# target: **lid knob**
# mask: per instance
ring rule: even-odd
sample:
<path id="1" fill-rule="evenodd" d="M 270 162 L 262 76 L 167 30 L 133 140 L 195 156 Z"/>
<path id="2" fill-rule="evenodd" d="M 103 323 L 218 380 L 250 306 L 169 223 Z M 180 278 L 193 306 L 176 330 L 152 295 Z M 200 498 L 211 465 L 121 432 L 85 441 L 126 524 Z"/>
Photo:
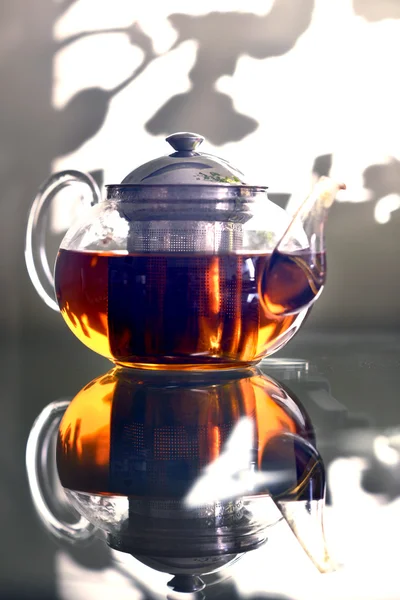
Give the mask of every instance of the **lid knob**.
<path id="1" fill-rule="evenodd" d="M 177 132 L 167 137 L 166 140 L 177 152 L 195 152 L 197 147 L 204 141 L 204 137 L 198 134 L 189 132 Z"/>

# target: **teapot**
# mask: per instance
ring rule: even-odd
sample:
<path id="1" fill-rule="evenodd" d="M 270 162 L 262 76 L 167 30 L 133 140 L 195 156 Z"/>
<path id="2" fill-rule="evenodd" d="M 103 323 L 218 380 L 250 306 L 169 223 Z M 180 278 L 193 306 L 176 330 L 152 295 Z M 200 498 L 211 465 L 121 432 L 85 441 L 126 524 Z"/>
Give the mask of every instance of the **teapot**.
<path id="1" fill-rule="evenodd" d="M 197 150 L 203 138 L 196 133 L 180 132 L 165 138 L 175 152 L 140 165 L 125 177 L 121 184 L 106 186 L 106 199 L 102 201 L 98 186 L 90 175 L 75 171 L 65 171 L 52 175 L 41 187 L 31 209 L 27 228 L 25 257 L 29 274 L 36 290 L 49 307 L 60 311 L 68 327 L 87 347 L 121 366 L 152 369 L 189 369 L 234 368 L 254 365 L 286 344 L 299 329 L 308 311 L 323 290 L 326 274 L 324 226 L 329 210 L 337 192 L 342 186 L 325 177 L 317 182 L 309 195 L 292 217 L 268 199 L 266 187 L 245 184 L 243 173 L 224 160 Z M 82 215 L 66 233 L 57 255 L 53 277 L 46 254 L 44 242 L 49 208 L 56 194 L 66 187 L 74 188 L 83 205 Z"/>
<path id="2" fill-rule="evenodd" d="M 326 549 L 322 518 L 325 489 L 325 469 L 317 448 L 312 424 L 302 405 L 281 385 L 255 368 L 216 371 L 168 372 L 116 367 L 85 386 L 72 401 L 53 402 L 42 411 L 31 430 L 27 444 L 26 461 L 31 494 L 37 511 L 45 527 L 58 538 L 80 543 L 100 534 L 112 549 L 130 554 L 145 565 L 173 576 L 170 586 L 177 591 L 190 592 L 201 590 L 204 584 L 202 577 L 230 565 L 246 553 L 257 549 L 267 541 L 268 529 L 284 519 L 320 573 L 335 569 Z M 48 487 L 54 467 L 48 457 L 56 439 L 57 473 L 69 505 L 77 510 L 81 518 L 75 523 L 57 518 L 56 496 Z"/>

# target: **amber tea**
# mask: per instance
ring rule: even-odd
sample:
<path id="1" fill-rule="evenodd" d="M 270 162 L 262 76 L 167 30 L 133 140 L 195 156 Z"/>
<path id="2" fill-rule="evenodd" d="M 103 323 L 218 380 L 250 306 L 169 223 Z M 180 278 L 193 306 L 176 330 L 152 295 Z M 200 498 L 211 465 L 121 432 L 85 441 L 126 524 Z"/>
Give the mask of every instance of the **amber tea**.
<path id="1" fill-rule="evenodd" d="M 313 256 L 305 250 L 292 254 L 206 254 L 202 253 L 118 254 L 65 250 L 61 248 L 57 260 L 55 274 L 55 283 L 58 302 L 65 321 L 80 340 L 93 350 L 119 364 L 152 368 L 203 368 L 240 366 L 257 362 L 267 350 L 272 351 L 280 336 L 289 329 L 297 315 L 293 313 L 312 301 L 321 288 L 325 273 L 324 255 Z"/>

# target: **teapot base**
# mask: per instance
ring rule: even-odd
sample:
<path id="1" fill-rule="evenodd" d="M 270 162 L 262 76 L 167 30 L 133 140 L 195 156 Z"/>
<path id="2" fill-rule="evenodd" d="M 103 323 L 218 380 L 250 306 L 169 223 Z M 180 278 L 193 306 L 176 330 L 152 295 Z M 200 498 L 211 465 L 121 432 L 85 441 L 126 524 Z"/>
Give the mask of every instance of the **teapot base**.
<path id="1" fill-rule="evenodd" d="M 135 363 L 118 361 L 114 361 L 116 366 L 124 368 L 157 371 L 208 371 L 213 370 L 217 371 L 222 370 L 233 370 L 244 369 L 255 366 L 259 363 L 261 359 L 254 360 L 256 361 L 238 362 L 233 363 L 231 362 L 225 362 L 195 363 L 175 363 L 171 364 L 165 363 L 143 363 L 139 362 Z"/>

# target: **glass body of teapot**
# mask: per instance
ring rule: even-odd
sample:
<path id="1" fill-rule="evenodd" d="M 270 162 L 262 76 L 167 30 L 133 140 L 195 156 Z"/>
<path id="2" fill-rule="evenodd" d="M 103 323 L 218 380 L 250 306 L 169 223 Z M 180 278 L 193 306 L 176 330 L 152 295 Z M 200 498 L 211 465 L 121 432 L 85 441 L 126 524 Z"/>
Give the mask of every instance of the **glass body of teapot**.
<path id="1" fill-rule="evenodd" d="M 323 226 L 328 209 L 338 188 L 327 179 L 310 195 L 292 218 L 268 199 L 265 187 L 249 186 L 243 182 L 241 173 L 224 161 L 197 151 L 201 138 L 195 134 L 181 133 L 167 138 L 176 152 L 146 163 L 129 174 L 121 184 L 107 186 L 107 198 L 101 202 L 96 184 L 89 176 L 73 171 L 56 174 L 45 183 L 33 205 L 28 226 L 26 258 L 33 283 L 48 305 L 59 309 L 70 329 L 89 348 L 120 365 L 153 369 L 192 369 L 241 367 L 254 364 L 283 346 L 298 330 L 309 308 L 321 292 L 325 279 L 325 253 Z M 66 234 L 57 257 L 53 281 L 42 243 L 43 235 L 42 215 L 59 189 L 77 182 L 86 186 L 85 203 L 94 204 Z"/>

